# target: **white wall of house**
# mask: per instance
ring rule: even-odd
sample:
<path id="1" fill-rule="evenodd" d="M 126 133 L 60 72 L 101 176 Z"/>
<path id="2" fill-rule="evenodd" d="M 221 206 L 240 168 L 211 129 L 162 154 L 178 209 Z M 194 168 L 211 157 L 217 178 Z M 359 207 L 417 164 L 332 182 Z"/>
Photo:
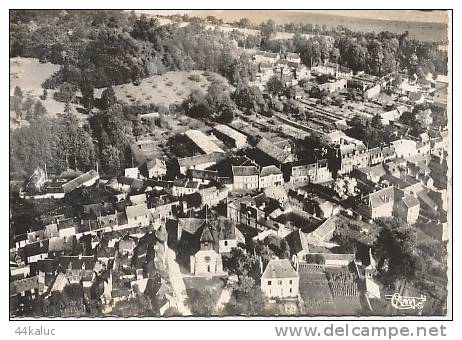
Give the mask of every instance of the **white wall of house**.
<path id="1" fill-rule="evenodd" d="M 229 239 L 225 240 L 219 240 L 219 253 L 228 253 L 232 250 L 230 249 L 237 247 L 237 243 L 238 243 L 237 239 Z"/>
<path id="2" fill-rule="evenodd" d="M 280 279 L 276 278 L 274 279 L 262 279 L 261 286 L 262 291 L 270 298 L 295 298 L 298 294 L 299 278 L 289 278 L 291 279 L 285 278 Z"/>

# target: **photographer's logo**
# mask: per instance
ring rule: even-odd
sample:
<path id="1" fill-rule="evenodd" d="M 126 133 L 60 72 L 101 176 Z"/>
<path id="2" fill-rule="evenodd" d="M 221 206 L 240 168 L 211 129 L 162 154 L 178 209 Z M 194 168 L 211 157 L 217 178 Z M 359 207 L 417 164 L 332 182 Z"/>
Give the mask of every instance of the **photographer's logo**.
<path id="1" fill-rule="evenodd" d="M 400 293 L 396 293 L 392 295 L 385 295 L 386 300 L 391 300 L 391 303 L 394 308 L 401 310 L 406 310 L 411 309 L 416 310 L 422 310 L 424 305 L 424 303 L 426 300 L 426 296 L 422 295 L 421 294 L 420 297 L 417 297 L 401 296 Z"/>

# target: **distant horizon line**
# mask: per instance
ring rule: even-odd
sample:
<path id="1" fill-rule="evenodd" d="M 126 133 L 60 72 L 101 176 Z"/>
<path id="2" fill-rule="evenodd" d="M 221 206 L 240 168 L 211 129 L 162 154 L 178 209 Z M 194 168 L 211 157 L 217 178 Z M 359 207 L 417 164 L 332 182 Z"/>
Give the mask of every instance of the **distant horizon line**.
<path id="1" fill-rule="evenodd" d="M 283 11 L 295 13 L 303 13 L 303 12 L 320 15 L 331 16 L 336 16 L 346 18 L 350 18 L 370 20 L 389 21 L 396 21 L 414 23 L 424 23 L 447 24 L 449 17 L 448 12 L 444 10 L 420 11 L 422 10 L 363 10 L 359 9 L 333 10 L 318 10 L 314 9 L 310 10 L 298 9 L 260 9 L 266 11 Z M 168 10 L 154 9 L 152 10 L 135 10 L 135 12 L 148 14 L 165 16 L 179 14 L 187 14 L 193 16 L 194 12 L 205 12 L 209 11 L 213 16 L 213 12 L 240 11 L 246 12 L 257 10 L 255 9 L 212 9 Z"/>

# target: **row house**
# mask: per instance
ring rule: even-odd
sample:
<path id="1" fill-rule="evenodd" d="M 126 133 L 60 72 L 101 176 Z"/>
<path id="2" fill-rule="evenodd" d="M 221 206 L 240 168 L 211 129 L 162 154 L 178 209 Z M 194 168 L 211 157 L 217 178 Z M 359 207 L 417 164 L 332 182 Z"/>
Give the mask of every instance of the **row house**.
<path id="1" fill-rule="evenodd" d="M 179 197 L 183 197 L 182 196 L 191 194 L 198 191 L 200 184 L 198 181 L 191 181 L 187 179 L 178 179 L 174 181 L 172 188 L 172 195 Z"/>
<path id="2" fill-rule="evenodd" d="M 201 205 L 203 206 L 208 205 L 206 206 L 212 207 L 217 205 L 221 202 L 227 199 L 229 190 L 225 187 L 218 188 L 214 186 L 206 188 L 201 189 L 200 188 L 198 192 L 201 198 Z"/>
<path id="3" fill-rule="evenodd" d="M 157 178 L 165 176 L 167 173 L 167 168 L 166 163 L 164 160 L 158 159 L 157 158 L 149 161 L 146 163 L 148 178 Z"/>
<path id="4" fill-rule="evenodd" d="M 288 199 L 290 204 L 298 210 L 307 212 L 317 217 L 322 218 L 328 218 L 332 216 L 334 212 L 334 207 L 332 203 L 316 196 L 310 194 L 301 190 L 300 189 L 296 191 L 290 189 L 288 193 Z"/>
<path id="5" fill-rule="evenodd" d="M 262 51 L 257 51 L 255 55 L 254 54 L 253 59 L 257 64 L 264 63 L 268 63 L 272 64 L 276 63 L 276 61 L 280 59 L 280 54 L 278 53 L 273 53 Z"/>
<path id="6" fill-rule="evenodd" d="M 318 85 L 319 90 L 324 91 L 324 90 L 330 93 L 332 93 L 347 88 L 347 80 L 345 79 L 337 79 L 339 80 L 335 80 L 329 81 L 323 84 Z"/>
<path id="7" fill-rule="evenodd" d="M 340 145 L 336 147 L 337 158 L 338 157 L 340 161 L 340 169 L 338 170 L 338 174 L 345 174 L 350 172 L 357 168 L 359 169 L 368 166 L 369 162 L 369 154 L 364 144 L 362 142 L 355 144 Z"/>
<path id="8" fill-rule="evenodd" d="M 190 157 L 180 158 L 177 159 L 177 162 L 179 173 L 186 175 L 187 170 L 190 169 L 204 170 L 214 165 L 218 162 L 226 158 L 226 155 L 220 152 L 213 152 L 208 154 L 200 155 Z"/>
<path id="9" fill-rule="evenodd" d="M 327 159 L 322 159 L 317 162 L 309 164 L 305 164 L 293 165 L 291 168 L 290 182 L 293 184 L 303 184 L 308 182 L 315 183 L 319 183 L 328 181 L 332 179 L 332 173 L 329 168 Z"/>
<path id="10" fill-rule="evenodd" d="M 259 176 L 259 188 L 262 189 L 269 187 L 278 186 L 283 185 L 283 174 L 281 170 L 277 167 L 274 165 L 269 165 L 271 166 L 266 166 L 261 168 Z"/>
<path id="11" fill-rule="evenodd" d="M 144 226 L 149 225 L 150 221 L 149 216 L 149 211 L 146 202 L 142 204 L 132 206 L 128 206 L 127 205 L 125 213 L 126 211 L 127 222 L 129 226 Z"/>
<path id="12" fill-rule="evenodd" d="M 243 224 L 251 227 L 257 229 L 263 229 L 259 227 L 259 221 L 264 218 L 265 218 L 266 214 L 264 210 L 264 206 L 262 202 L 260 202 L 264 195 L 258 195 L 253 197 L 249 196 L 245 196 L 241 198 L 236 199 L 232 201 L 227 203 L 227 218 L 236 223 L 237 224 Z"/>
<path id="13" fill-rule="evenodd" d="M 258 189 L 259 185 L 259 174 L 258 170 L 256 166 L 232 166 L 233 182 L 233 188 L 236 190 L 253 190 Z"/>
<path id="14" fill-rule="evenodd" d="M 219 180 L 219 175 L 217 171 L 208 170 L 204 170 L 188 169 L 187 174 L 187 178 L 192 181 L 196 181 L 204 185 L 210 184 L 212 182 L 218 182 Z"/>
<path id="15" fill-rule="evenodd" d="M 178 208 L 180 204 L 179 200 L 175 197 L 167 194 L 159 196 L 150 198 L 148 201 L 148 208 L 150 216 L 150 220 L 152 221 L 154 225 L 160 226 L 160 222 L 168 218 L 172 218 L 176 209 Z"/>
<path id="16" fill-rule="evenodd" d="M 390 217 L 394 216 L 402 219 L 408 223 L 416 223 L 420 210 L 420 202 L 413 194 L 409 194 L 404 191 L 393 186 L 389 186 L 372 193 L 368 195 L 364 203 L 359 210 L 366 216 L 371 219 L 382 217 Z"/>

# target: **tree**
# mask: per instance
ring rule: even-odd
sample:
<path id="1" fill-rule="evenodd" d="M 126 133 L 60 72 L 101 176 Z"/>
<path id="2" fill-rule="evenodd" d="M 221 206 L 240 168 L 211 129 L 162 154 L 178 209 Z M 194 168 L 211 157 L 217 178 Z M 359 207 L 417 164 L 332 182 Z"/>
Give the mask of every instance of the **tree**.
<path id="1" fill-rule="evenodd" d="M 289 86 L 285 88 L 283 92 L 285 97 L 289 99 L 294 99 L 296 94 L 296 91 L 294 87 L 293 86 Z"/>
<path id="2" fill-rule="evenodd" d="M 421 260 L 416 251 L 416 234 L 414 229 L 402 221 L 396 218 L 381 219 L 377 222 L 381 229 L 373 247 L 375 255 L 376 253 L 379 259 L 378 266 L 379 273 L 385 283 L 391 283 L 398 279 L 404 279 L 413 280 L 417 278 L 421 275 L 423 270 Z"/>
<path id="3" fill-rule="evenodd" d="M 236 104 L 239 109 L 244 110 L 249 109 L 255 112 L 260 112 L 261 108 L 265 103 L 261 92 L 259 88 L 255 86 L 249 87 L 248 85 L 240 83 L 233 94 L 232 98 L 233 98 Z"/>
<path id="4" fill-rule="evenodd" d="M 381 118 L 379 114 L 377 114 L 372 118 L 371 122 L 371 126 L 374 128 L 379 129 L 383 128 L 383 126 Z"/>
<path id="5" fill-rule="evenodd" d="M 21 99 L 23 98 L 23 93 L 22 89 L 18 86 L 16 86 L 14 90 L 14 96 Z"/>
<path id="6" fill-rule="evenodd" d="M 306 254 L 306 255 L 305 259 L 307 263 L 320 264 L 325 264 L 325 259 L 323 255 L 321 254 Z"/>
<path id="7" fill-rule="evenodd" d="M 26 113 L 26 116 L 30 116 L 32 113 L 33 108 L 35 103 L 35 100 L 31 97 L 28 96 L 24 101 L 22 105 L 22 111 Z"/>
<path id="8" fill-rule="evenodd" d="M 102 150 L 101 157 L 102 168 L 105 173 L 109 175 L 115 175 L 119 174 L 122 168 L 122 164 L 120 154 L 120 150 L 113 146 L 109 145 Z"/>
<path id="9" fill-rule="evenodd" d="M 13 106 L 15 113 L 16 111 L 17 116 L 21 117 L 22 115 L 22 109 L 23 93 L 20 87 L 18 86 L 16 86 L 14 90 L 13 102 Z"/>
<path id="10" fill-rule="evenodd" d="M 94 85 L 89 82 L 85 81 L 80 84 L 80 89 L 82 96 L 81 104 L 89 111 L 93 108 L 94 102 Z"/>
<path id="11" fill-rule="evenodd" d="M 114 90 L 112 86 L 110 86 L 107 88 L 102 92 L 101 99 L 100 103 L 101 109 L 106 110 L 108 109 L 117 102 L 117 99 Z"/>
<path id="12" fill-rule="evenodd" d="M 338 244 L 341 251 L 345 253 L 355 253 L 357 249 L 357 241 L 350 235 L 346 229 L 346 227 L 342 225 L 338 226 L 337 226 L 333 234 L 333 241 Z"/>
<path id="13" fill-rule="evenodd" d="M 43 89 L 43 92 L 41 96 L 40 97 L 41 100 L 46 100 L 48 95 L 48 93 L 47 89 Z"/>
<path id="14" fill-rule="evenodd" d="M 262 41 L 265 42 L 269 41 L 273 36 L 276 32 L 276 25 L 274 21 L 273 20 L 269 20 L 265 23 L 262 23 L 260 26 L 260 32 L 262 37 Z"/>
<path id="15" fill-rule="evenodd" d="M 284 88 L 284 86 L 281 80 L 276 76 L 272 76 L 267 82 L 266 87 L 267 91 L 271 94 L 275 95 L 276 96 L 282 95 Z"/>
<path id="16" fill-rule="evenodd" d="M 95 155 L 94 152 L 94 146 L 91 137 L 80 125 L 76 116 L 72 114 L 66 114 L 58 116 L 57 121 L 58 127 L 57 136 L 60 140 L 59 157 L 65 160 L 68 167 L 75 169 L 87 169 L 93 167 Z"/>
<path id="17" fill-rule="evenodd" d="M 211 288 L 205 288 L 200 290 L 196 289 L 188 289 L 186 303 L 194 315 L 203 316 L 209 316 L 214 314 L 216 305 L 218 298 L 217 294 Z"/>
<path id="18" fill-rule="evenodd" d="M 247 28 L 251 27 L 252 23 L 251 23 L 250 19 L 246 18 L 240 18 L 237 22 L 237 26 L 241 28 Z"/>
<path id="19" fill-rule="evenodd" d="M 238 287 L 234 291 L 235 303 L 230 302 L 226 307 L 226 314 L 231 315 L 266 315 L 269 313 L 268 304 L 268 299 L 259 286 L 255 285 L 251 278 L 247 278 L 240 280 Z"/>
<path id="20" fill-rule="evenodd" d="M 217 122 L 226 124 L 232 122 L 234 118 L 234 113 L 229 110 L 225 111 L 224 111 L 216 118 Z"/>
<path id="21" fill-rule="evenodd" d="M 35 103 L 34 108 L 34 115 L 35 117 L 39 117 L 47 114 L 47 111 L 45 107 L 41 101 L 39 100 Z"/>
<path id="22" fill-rule="evenodd" d="M 59 86 L 59 91 L 55 92 L 53 96 L 55 100 L 62 102 L 67 103 L 71 102 L 74 98 L 76 94 L 77 88 L 78 87 L 74 85 L 69 83 L 64 83 Z"/>
<path id="23" fill-rule="evenodd" d="M 231 252 L 229 257 L 224 258 L 223 263 L 224 267 L 229 273 L 234 274 L 240 276 L 249 276 L 253 277 L 258 276 L 259 270 L 259 261 L 255 256 L 251 255 L 245 250 L 241 248 L 232 248 Z"/>

